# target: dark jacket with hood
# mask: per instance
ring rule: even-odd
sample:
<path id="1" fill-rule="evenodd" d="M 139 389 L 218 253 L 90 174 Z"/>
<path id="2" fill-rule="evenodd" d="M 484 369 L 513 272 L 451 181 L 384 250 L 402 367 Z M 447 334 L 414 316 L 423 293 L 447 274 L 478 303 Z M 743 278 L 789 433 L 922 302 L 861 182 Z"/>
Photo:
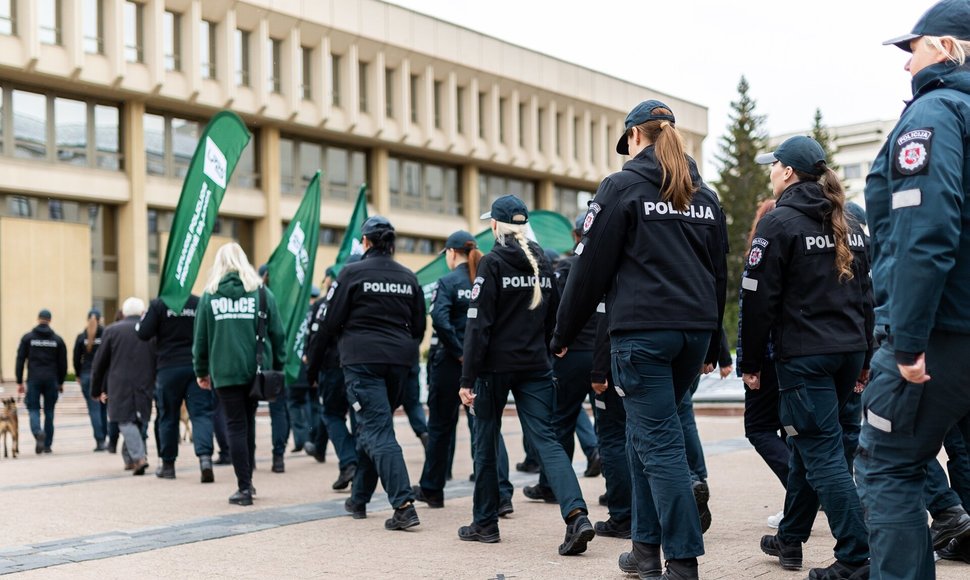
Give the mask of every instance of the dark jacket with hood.
<path id="1" fill-rule="evenodd" d="M 596 310 L 576 337 L 571 345 L 569 350 L 580 351 L 594 351 L 599 321 L 605 316 L 605 302 L 599 302 Z M 560 259 L 555 265 L 554 272 L 558 288 L 562 295 L 573 267 L 579 260 L 579 255 L 573 254 Z"/>
<path id="2" fill-rule="evenodd" d="M 800 356 L 867 351 L 871 357 L 870 343 L 873 325 L 871 282 L 863 232 L 854 220 L 849 220 L 848 244 L 853 255 L 851 280 L 840 281 L 835 265 L 836 256 L 834 235 L 829 219 L 831 205 L 817 182 L 799 182 L 790 186 L 782 193 L 775 209 L 764 216 L 758 224 L 741 283 L 741 345 L 744 355 L 739 362 L 741 373 L 759 373 L 764 363 L 763 355 L 770 332 L 777 358 L 783 361 Z"/>
<path id="3" fill-rule="evenodd" d="M 898 363 L 911 364 L 919 353 L 925 352 L 931 331 L 935 329 L 970 335 L 970 226 L 970 204 L 967 199 L 970 189 L 970 64 L 958 66 L 949 62 L 929 65 L 912 78 L 913 98 L 873 163 L 865 189 L 866 205 L 873 247 L 872 255 L 877 324 L 888 327 Z"/>
<path id="4" fill-rule="evenodd" d="M 109 420 L 123 423 L 139 421 L 146 424 L 150 417 L 155 385 L 156 355 L 154 342 L 140 340 L 135 331 L 139 316 L 129 316 L 105 328 L 101 345 L 93 359 L 91 381 L 91 397 L 96 398 L 106 391 L 108 395 L 107 410 Z"/>
<path id="5" fill-rule="evenodd" d="M 431 349 L 442 349 L 449 356 L 456 360 L 462 356 L 468 307 L 469 307 L 472 287 L 467 263 L 461 263 L 453 270 L 438 280 L 432 293 L 430 311 L 434 331 L 431 340 Z"/>
<path id="6" fill-rule="evenodd" d="M 155 338 L 158 360 L 156 366 L 160 369 L 177 366 L 192 365 L 192 351 L 194 332 L 194 324 L 200 297 L 191 294 L 180 312 L 174 312 L 159 298 L 153 299 L 136 328 L 137 334 L 143 341 Z"/>
<path id="7" fill-rule="evenodd" d="M 727 238 L 724 217 L 716 194 L 702 182 L 692 159 L 687 158 L 694 183 L 698 188 L 685 212 L 678 211 L 661 197 L 662 169 L 655 157 L 654 146 L 649 146 L 624 165 L 623 170 L 604 179 L 588 209 L 581 241 L 575 251 L 579 257 L 566 284 L 553 341 L 553 350 L 572 345 L 605 294 L 610 336 L 640 330 L 702 330 L 711 332 L 710 348 L 705 360 L 710 363 L 716 362 L 719 348 L 721 323 L 725 304 Z"/>
<path id="8" fill-rule="evenodd" d="M 95 337 L 90 352 L 87 350 L 88 342 L 87 330 L 81 332 L 76 339 L 73 350 L 73 363 L 76 376 L 79 377 L 84 373 L 90 373 L 93 361 L 98 349 L 101 345 L 104 327 L 99 324 L 96 330 Z"/>
<path id="9" fill-rule="evenodd" d="M 67 371 L 67 355 L 66 346 L 61 337 L 54 332 L 48 324 L 39 324 L 22 337 L 18 349 L 15 368 L 15 377 L 18 384 L 23 383 L 24 366 L 26 362 L 28 380 L 37 381 L 56 381 L 59 385 L 64 383 Z"/>
<path id="10" fill-rule="evenodd" d="M 472 288 L 464 339 L 464 358 L 460 387 L 471 387 L 480 374 L 519 371 L 540 371 L 552 368 L 548 346 L 555 324 L 555 318 L 559 303 L 559 293 L 550 264 L 539 245 L 530 241 L 528 246 L 539 265 L 539 281 L 543 300 L 537 308 L 529 310 L 533 295 L 534 272 L 523 250 L 514 236 L 506 236 L 504 245 L 496 241 L 491 251 L 481 258 Z"/>
<path id="11" fill-rule="evenodd" d="M 327 369 L 340 369 L 339 350 L 335 336 L 320 332 L 328 309 L 328 299 L 324 297 L 315 301 L 311 307 L 309 332 L 306 341 L 307 373 L 309 382 L 316 383 L 321 371 Z M 328 342 L 324 344 L 317 343 L 322 338 Z"/>

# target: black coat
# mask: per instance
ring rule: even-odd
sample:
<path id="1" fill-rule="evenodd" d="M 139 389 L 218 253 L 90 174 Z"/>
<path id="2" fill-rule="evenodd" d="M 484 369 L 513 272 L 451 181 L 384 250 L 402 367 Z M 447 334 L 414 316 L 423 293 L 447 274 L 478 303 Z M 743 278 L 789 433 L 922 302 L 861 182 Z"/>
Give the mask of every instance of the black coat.
<path id="1" fill-rule="evenodd" d="M 93 362 L 91 380 L 91 395 L 96 398 L 103 392 L 108 392 L 108 420 L 120 422 L 148 421 L 151 413 L 155 379 L 156 353 L 154 341 L 142 341 L 137 335 L 135 327 L 139 320 L 139 316 L 130 316 L 105 328 L 101 343 Z"/>

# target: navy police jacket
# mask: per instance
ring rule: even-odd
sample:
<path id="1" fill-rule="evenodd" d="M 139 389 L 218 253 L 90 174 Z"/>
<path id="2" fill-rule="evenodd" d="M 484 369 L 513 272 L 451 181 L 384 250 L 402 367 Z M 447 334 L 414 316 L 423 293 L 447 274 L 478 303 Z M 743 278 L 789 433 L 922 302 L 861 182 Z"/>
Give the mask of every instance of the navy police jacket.
<path id="1" fill-rule="evenodd" d="M 468 309 L 463 351 L 464 355 L 461 382 L 461 388 L 471 387 L 480 374 L 519 371 L 538 371 L 551 369 L 550 353 L 547 346 L 552 335 L 559 301 L 559 294 L 550 264 L 538 244 L 530 241 L 528 246 L 539 265 L 538 282 L 542 292 L 542 302 L 536 309 L 529 310 L 533 294 L 534 272 L 519 244 L 513 236 L 507 236 L 503 245 L 497 241 L 491 251 L 481 259 L 471 293 L 471 301 Z"/>
<path id="2" fill-rule="evenodd" d="M 911 364 L 919 353 L 925 352 L 931 331 L 935 329 L 970 335 L 970 205 L 966 199 L 970 190 L 970 64 L 959 67 L 951 63 L 937 63 L 922 69 L 912 80 L 913 98 L 875 160 L 867 180 L 865 196 L 873 249 L 872 271 L 876 308 L 876 323 L 888 327 L 898 363 Z"/>
<path id="3" fill-rule="evenodd" d="M 702 330 L 711 332 L 710 348 L 705 360 L 713 364 L 717 359 L 725 300 L 727 239 L 725 222 L 716 194 L 701 181 L 693 161 L 688 158 L 694 183 L 698 188 L 686 210 L 680 211 L 661 199 L 662 170 L 656 159 L 653 146 L 649 146 L 624 165 L 623 170 L 604 179 L 588 209 L 583 229 L 583 238 L 575 251 L 580 257 L 573 267 L 565 288 L 552 347 L 554 351 L 573 343 L 605 294 L 610 336 L 627 331 L 654 330 Z"/>
<path id="4" fill-rule="evenodd" d="M 853 255 L 851 280 L 840 281 L 835 265 L 835 246 L 832 228 L 825 218 L 832 210 L 818 182 L 799 182 L 790 186 L 782 193 L 775 209 L 764 216 L 758 224 L 741 281 L 741 350 L 745 354 L 738 360 L 741 373 L 761 372 L 770 332 L 774 342 L 775 357 L 783 361 L 799 356 L 867 351 L 869 355 L 873 324 L 871 284 L 864 236 L 860 226 L 850 218 L 847 241 Z"/>
<path id="5" fill-rule="evenodd" d="M 323 347 L 329 339 L 328 335 L 337 336 L 341 365 L 370 364 L 385 364 L 411 366 L 417 357 L 417 340 L 422 339 L 426 326 L 424 294 L 413 272 L 395 261 L 391 255 L 370 249 L 361 261 L 345 265 L 329 290 L 327 312 L 315 342 Z"/>
<path id="6" fill-rule="evenodd" d="M 191 294 L 180 312 L 174 312 L 159 298 L 152 299 L 145 313 L 135 327 L 136 335 L 142 340 L 156 339 L 157 368 L 162 369 L 177 366 L 188 366 L 193 364 L 192 353 L 195 319 L 200 299 L 197 295 Z"/>
<path id="7" fill-rule="evenodd" d="M 19 345 L 15 365 L 15 379 L 18 384 L 23 383 L 24 368 L 26 363 L 28 379 L 33 381 L 48 380 L 63 384 L 67 371 L 67 351 L 66 346 L 61 337 L 54 332 L 48 324 L 38 324 L 35 328 L 23 336 Z"/>
<path id="8" fill-rule="evenodd" d="M 431 340 L 431 348 L 442 348 L 446 354 L 456 359 L 462 356 L 466 322 L 472 287 L 467 263 L 456 265 L 456 268 L 438 280 L 432 293 L 430 311 L 434 331 Z"/>
<path id="9" fill-rule="evenodd" d="M 601 302 L 597 307 L 596 311 L 588 320 L 571 345 L 569 350 L 582 351 L 593 351 L 595 346 L 597 327 L 605 312 L 605 303 Z M 557 262 L 554 273 L 560 293 L 564 291 L 567 282 L 572 268 L 580 257 L 574 254 L 563 258 Z"/>
<path id="10" fill-rule="evenodd" d="M 310 325 L 306 340 L 307 374 L 309 383 L 316 383 L 320 372 L 324 369 L 336 369 L 340 367 L 339 351 L 335 337 L 326 333 L 321 335 L 320 331 L 328 309 L 328 300 L 324 297 L 317 300 L 312 304 L 309 319 Z M 326 340 L 326 345 L 317 342 L 322 337 Z"/>

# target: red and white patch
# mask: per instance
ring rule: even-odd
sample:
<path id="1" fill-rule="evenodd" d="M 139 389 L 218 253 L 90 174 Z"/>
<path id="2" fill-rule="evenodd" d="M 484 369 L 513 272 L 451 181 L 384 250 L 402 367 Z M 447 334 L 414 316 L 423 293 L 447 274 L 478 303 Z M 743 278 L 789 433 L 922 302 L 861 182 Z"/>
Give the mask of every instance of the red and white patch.
<path id="1" fill-rule="evenodd" d="M 905 172 L 914 173 L 918 171 L 926 164 L 927 158 L 927 151 L 923 143 L 917 142 L 912 142 L 900 150 L 898 162 L 900 169 Z"/>
<path id="2" fill-rule="evenodd" d="M 597 215 L 602 208 L 596 203 L 590 203 L 583 225 L 583 229 L 582 233 L 585 235 L 589 232 L 594 222 Z"/>
<path id="3" fill-rule="evenodd" d="M 481 289 L 481 285 L 477 283 L 472 287 L 470 298 L 472 301 L 477 300 L 480 294 Z"/>
<path id="4" fill-rule="evenodd" d="M 934 132 L 932 128 L 911 130 L 896 139 L 896 147 L 893 166 L 897 173 L 904 176 L 914 175 L 923 171 L 928 167 L 931 155 L 932 140 Z"/>
<path id="5" fill-rule="evenodd" d="M 755 246 L 750 250 L 748 258 L 748 267 L 753 268 L 760 264 L 761 260 L 763 256 L 763 250 L 759 247 Z"/>

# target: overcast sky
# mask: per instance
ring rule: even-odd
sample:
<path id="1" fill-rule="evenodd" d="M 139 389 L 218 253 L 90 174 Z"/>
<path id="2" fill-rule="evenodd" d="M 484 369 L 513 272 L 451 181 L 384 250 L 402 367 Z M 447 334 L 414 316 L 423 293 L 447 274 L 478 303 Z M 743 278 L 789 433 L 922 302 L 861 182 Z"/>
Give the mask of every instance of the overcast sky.
<path id="1" fill-rule="evenodd" d="M 825 124 L 832 125 L 897 118 L 910 93 L 909 74 L 902 69 L 909 55 L 893 46 L 883 47 L 881 41 L 909 32 L 921 14 L 935 2 L 924 0 L 671 0 L 667 1 L 571 0 L 387 0 L 406 7 L 559 58 L 703 105 L 708 107 L 708 136 L 704 143 L 705 177 L 713 181 L 718 138 L 726 130 L 730 102 L 736 98 L 738 79 L 745 74 L 770 135 L 809 129 L 816 107 L 821 108 Z"/>

